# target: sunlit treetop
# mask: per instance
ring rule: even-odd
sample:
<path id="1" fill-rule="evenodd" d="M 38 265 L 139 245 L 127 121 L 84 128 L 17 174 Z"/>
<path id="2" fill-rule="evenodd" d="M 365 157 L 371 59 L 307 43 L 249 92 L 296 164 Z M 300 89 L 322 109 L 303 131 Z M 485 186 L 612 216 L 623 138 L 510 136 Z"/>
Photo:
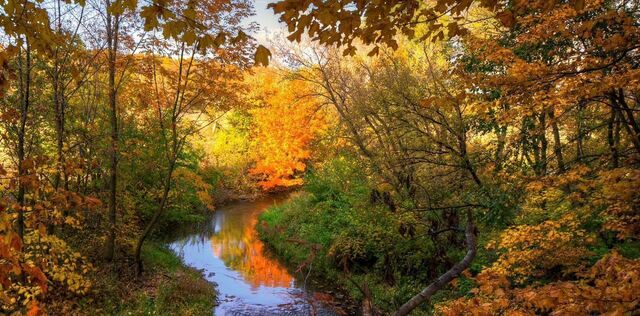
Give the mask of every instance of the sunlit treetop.
<path id="1" fill-rule="evenodd" d="M 355 55 L 354 40 L 359 40 L 364 44 L 373 46 L 371 54 L 377 54 L 380 45 L 386 45 L 394 49 L 398 48 L 397 35 L 404 35 L 411 39 L 442 39 L 466 34 L 468 22 L 465 16 L 472 7 L 479 7 L 489 10 L 506 27 L 512 27 L 517 16 L 534 11 L 548 11 L 556 5 L 568 1 L 550 0 L 536 0 L 530 1 L 520 0 L 510 1 L 488 0 L 436 0 L 432 1 L 418 0 L 400 0 L 386 1 L 364 0 L 308 0 L 304 1 L 292 0 L 281 0 L 269 5 L 276 15 L 280 15 L 280 20 L 288 25 L 289 39 L 299 41 L 305 33 L 313 40 L 325 45 L 335 45 L 345 47 L 345 55 Z M 584 0 L 568 0 L 579 11 L 585 4 Z M 417 26 L 425 27 L 426 32 L 416 33 Z M 440 19 L 446 16 L 447 20 Z"/>

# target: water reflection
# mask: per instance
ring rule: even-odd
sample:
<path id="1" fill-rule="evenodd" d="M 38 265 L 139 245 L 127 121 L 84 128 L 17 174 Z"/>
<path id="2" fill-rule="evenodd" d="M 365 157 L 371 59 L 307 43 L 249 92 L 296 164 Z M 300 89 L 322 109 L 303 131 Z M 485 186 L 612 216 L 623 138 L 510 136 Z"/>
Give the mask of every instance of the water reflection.
<path id="1" fill-rule="evenodd" d="M 326 298 L 320 300 L 316 298 L 324 296 L 304 290 L 302 284 L 298 284 L 293 276 L 289 274 L 286 268 L 265 251 L 265 245 L 259 240 L 255 227 L 260 213 L 269 206 L 282 201 L 284 197 L 272 197 L 256 201 L 235 203 L 216 210 L 210 222 L 193 228 L 183 233 L 181 238 L 171 244 L 171 248 L 181 255 L 186 264 L 198 269 L 202 269 L 207 279 L 218 284 L 219 300 L 220 305 L 215 310 L 215 315 L 308 315 L 312 314 L 335 315 L 334 309 L 326 307 Z"/>
<path id="2" fill-rule="evenodd" d="M 257 223 L 259 213 L 267 207 L 269 203 L 257 203 L 246 209 L 246 205 L 238 205 L 230 210 L 216 213 L 214 217 L 214 233 L 210 238 L 211 249 L 214 255 L 222 260 L 226 266 L 240 273 L 243 278 L 254 290 L 261 286 L 276 287 L 292 287 L 293 278 L 281 264 L 272 258 L 266 256 L 264 250 L 264 244 L 260 241 L 254 228 Z"/>

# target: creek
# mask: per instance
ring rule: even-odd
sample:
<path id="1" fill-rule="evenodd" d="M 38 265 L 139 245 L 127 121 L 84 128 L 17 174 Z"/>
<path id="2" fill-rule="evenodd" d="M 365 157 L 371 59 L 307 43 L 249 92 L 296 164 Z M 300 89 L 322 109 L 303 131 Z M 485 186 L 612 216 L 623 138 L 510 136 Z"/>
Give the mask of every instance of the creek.
<path id="1" fill-rule="evenodd" d="M 323 315 L 330 316 L 343 314 L 333 296 L 322 291 L 313 290 L 308 284 L 310 280 L 302 273 L 293 273 L 272 255 L 258 236 L 256 229 L 259 214 L 271 206 L 286 200 L 285 196 L 268 196 L 257 200 L 236 202 L 222 206 L 216 210 L 206 222 L 178 229 L 182 233 L 168 246 L 181 257 L 185 264 L 201 271 L 207 280 L 216 284 L 218 293 L 218 304 L 214 311 L 214 315 Z"/>

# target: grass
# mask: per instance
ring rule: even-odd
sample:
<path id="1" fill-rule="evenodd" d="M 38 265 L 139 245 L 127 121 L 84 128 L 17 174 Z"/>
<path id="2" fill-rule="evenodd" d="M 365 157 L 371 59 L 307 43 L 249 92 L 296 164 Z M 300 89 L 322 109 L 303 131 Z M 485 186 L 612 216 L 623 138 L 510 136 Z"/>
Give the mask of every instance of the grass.
<path id="1" fill-rule="evenodd" d="M 149 242 L 143 249 L 143 258 L 145 265 L 145 274 L 139 278 L 134 277 L 130 268 L 122 267 L 99 272 L 95 279 L 100 283 L 96 285 L 96 298 L 83 303 L 80 309 L 88 315 L 163 315 L 211 315 L 216 302 L 216 292 L 213 284 L 205 280 L 201 272 L 185 266 L 179 258 L 165 246 L 157 242 Z"/>
<path id="2" fill-rule="evenodd" d="M 143 248 L 142 254 L 145 265 L 157 269 L 163 269 L 169 271 L 174 272 L 183 267 L 184 267 L 180 258 L 173 253 L 172 251 L 165 247 L 156 243 L 146 243 Z"/>
<path id="3" fill-rule="evenodd" d="M 145 263 L 149 270 L 150 277 L 148 287 L 143 287 L 130 306 L 126 306 L 118 315 L 210 315 L 215 305 L 216 295 L 213 285 L 205 280 L 199 271 L 184 266 L 179 257 L 164 246 L 151 243 L 143 250 Z"/>

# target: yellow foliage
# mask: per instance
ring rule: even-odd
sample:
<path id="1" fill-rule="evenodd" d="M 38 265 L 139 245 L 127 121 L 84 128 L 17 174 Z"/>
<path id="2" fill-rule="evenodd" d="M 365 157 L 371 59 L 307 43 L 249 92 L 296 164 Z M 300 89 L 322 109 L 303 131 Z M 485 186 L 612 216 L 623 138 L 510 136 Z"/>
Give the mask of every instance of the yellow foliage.
<path id="1" fill-rule="evenodd" d="M 591 315 L 595 314 L 622 315 L 635 311 L 640 297 L 640 260 L 626 259 L 615 251 L 608 254 L 591 267 L 578 274 L 579 278 L 575 281 L 556 281 L 543 286 L 532 285 L 522 288 L 513 288 L 505 275 L 490 269 L 482 272 L 475 279 L 479 286 L 473 298 L 462 298 L 436 306 L 438 311 L 444 315 L 456 315 L 467 314 L 471 311 L 472 315 L 535 315 L 540 313 L 556 315 Z"/>
<path id="2" fill-rule="evenodd" d="M 537 225 L 522 225 L 511 227 L 501 234 L 497 247 L 503 252 L 490 269 L 498 273 L 510 275 L 519 281 L 526 281 L 528 277 L 538 277 L 543 275 L 545 271 L 553 268 L 560 267 L 564 273 L 578 272 L 583 265 L 583 261 L 591 254 L 586 247 L 593 242 L 594 238 L 580 227 L 580 223 L 573 214 L 568 214 L 557 220 L 549 220 Z"/>
<path id="3" fill-rule="evenodd" d="M 212 185 L 208 183 L 199 175 L 191 170 L 187 168 L 177 168 L 173 174 L 173 178 L 177 181 L 183 181 L 188 183 L 196 189 L 196 196 L 202 204 L 206 206 L 208 209 L 213 210 L 214 208 L 214 203 L 211 190 L 212 190 Z M 180 194 L 180 192 L 176 192 L 173 194 Z"/>
<path id="4" fill-rule="evenodd" d="M 605 205 L 604 215 L 606 220 L 603 228 L 617 232 L 620 239 L 640 236 L 640 170 L 629 168 L 618 168 L 613 170 L 604 171 L 599 174 L 598 183 L 601 189 L 594 200 L 594 204 L 599 205 Z"/>
<path id="5" fill-rule="evenodd" d="M 47 293 L 52 293 L 79 296 L 87 295 L 93 286 L 89 275 L 95 270 L 87 258 L 69 248 L 64 241 L 54 236 L 44 235 L 39 231 L 34 231 L 25 237 L 25 241 L 20 253 L 14 253 L 14 260 L 16 264 L 8 275 L 3 275 L 10 283 L 2 283 L 2 295 L 0 299 L 0 305 L 4 311 L 16 310 L 31 305 L 40 300 L 44 299 Z M 27 276 L 23 283 L 21 276 L 24 272 Z M 2 258 L 7 259 L 5 253 Z"/>

